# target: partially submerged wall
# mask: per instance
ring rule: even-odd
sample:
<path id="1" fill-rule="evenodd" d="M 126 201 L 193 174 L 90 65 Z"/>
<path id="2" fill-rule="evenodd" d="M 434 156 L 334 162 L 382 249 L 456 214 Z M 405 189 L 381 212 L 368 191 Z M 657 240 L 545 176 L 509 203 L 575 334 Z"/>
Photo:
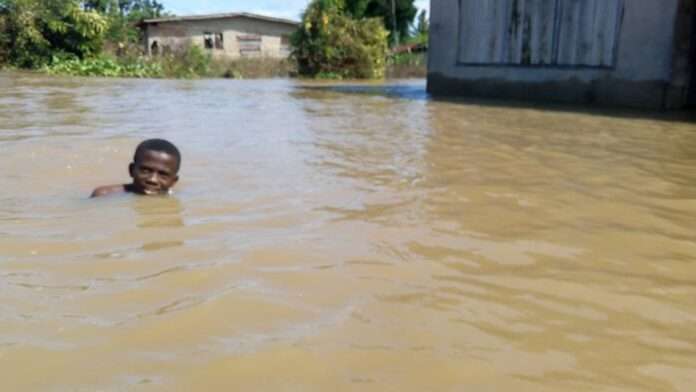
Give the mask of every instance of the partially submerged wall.
<path id="1" fill-rule="evenodd" d="M 435 95 L 464 95 L 485 97 L 601 104 L 656 108 L 678 105 L 676 95 L 670 93 L 673 57 L 675 22 L 680 0 L 439 0 L 432 3 L 428 90 Z"/>
<path id="2" fill-rule="evenodd" d="M 681 0 L 679 6 L 675 23 L 675 30 L 674 49 L 672 57 L 672 74 L 666 97 L 666 106 L 677 108 L 687 105 L 692 106 L 696 105 L 696 85 L 694 82 L 694 69 L 696 62 L 696 48 L 694 40 L 694 36 L 696 32 L 696 27 L 694 23 L 696 19 L 696 0 Z"/>

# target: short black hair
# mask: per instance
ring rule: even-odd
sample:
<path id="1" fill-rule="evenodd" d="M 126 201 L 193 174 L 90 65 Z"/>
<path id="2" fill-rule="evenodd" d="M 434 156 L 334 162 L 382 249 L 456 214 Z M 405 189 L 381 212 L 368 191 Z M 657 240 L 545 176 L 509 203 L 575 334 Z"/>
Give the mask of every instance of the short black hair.
<path id="1" fill-rule="evenodd" d="M 168 141 L 163 139 L 149 139 L 140 143 L 136 149 L 133 160 L 136 162 L 138 161 L 138 157 L 142 155 L 147 151 L 153 151 L 162 152 L 175 157 L 177 162 L 176 169 L 177 173 L 179 171 L 181 164 L 181 155 L 178 149 L 175 145 Z"/>

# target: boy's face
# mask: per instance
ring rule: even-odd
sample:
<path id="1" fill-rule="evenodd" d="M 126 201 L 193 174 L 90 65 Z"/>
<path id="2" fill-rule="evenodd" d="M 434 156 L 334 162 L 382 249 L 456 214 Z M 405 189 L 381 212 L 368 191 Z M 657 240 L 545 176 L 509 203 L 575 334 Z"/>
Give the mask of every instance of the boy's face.
<path id="1" fill-rule="evenodd" d="M 133 180 L 134 191 L 141 194 L 150 195 L 167 194 L 170 188 L 174 186 L 178 180 L 177 169 L 178 163 L 176 157 L 166 153 L 158 151 L 146 150 L 129 167 L 130 174 Z"/>

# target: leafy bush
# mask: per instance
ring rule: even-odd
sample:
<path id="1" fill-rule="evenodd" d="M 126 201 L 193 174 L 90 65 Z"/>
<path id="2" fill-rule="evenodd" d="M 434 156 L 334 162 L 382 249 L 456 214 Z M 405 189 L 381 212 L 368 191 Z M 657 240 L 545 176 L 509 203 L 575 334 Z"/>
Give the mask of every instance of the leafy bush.
<path id="1" fill-rule="evenodd" d="M 387 68 L 387 78 L 423 78 L 427 76 L 427 53 L 397 53 L 389 57 Z"/>
<path id="2" fill-rule="evenodd" d="M 168 77 L 185 78 L 194 78 L 209 75 L 212 58 L 211 55 L 199 46 L 191 44 L 170 53 L 159 55 L 156 59 L 161 65 L 163 70 L 164 76 Z"/>
<path id="3" fill-rule="evenodd" d="M 344 4 L 342 0 L 313 0 L 304 13 L 301 28 L 292 36 L 293 56 L 297 61 L 299 74 L 306 76 L 328 78 L 384 78 L 386 59 L 388 48 L 387 39 L 389 34 L 380 19 L 353 19 L 343 11 Z"/>
<path id="4" fill-rule="evenodd" d="M 10 37 L 6 30 L 7 28 L 7 20 L 6 15 L 0 13 L 0 67 L 9 62 L 9 50 L 11 43 Z"/>
<path id="5" fill-rule="evenodd" d="M 413 0 L 393 0 L 393 5 L 391 0 L 342 0 L 345 4 L 345 9 L 354 19 L 371 18 L 380 18 L 385 28 L 390 32 L 391 38 L 393 43 L 402 42 L 408 39 L 410 35 L 410 27 L 417 13 L 418 9 L 415 5 Z M 393 10 L 392 5 L 395 7 Z"/>
<path id="6" fill-rule="evenodd" d="M 36 68 L 49 63 L 54 55 L 72 55 L 82 59 L 100 52 L 103 41 L 103 36 L 107 26 L 107 19 L 96 12 L 83 10 L 78 0 L 5 0 L 0 2 L 0 14 L 2 14 L 2 31 L 0 39 L 0 53 L 4 53 L 11 63 L 21 67 Z"/>
<path id="7" fill-rule="evenodd" d="M 50 64 L 41 69 L 50 74 L 57 74 L 79 76 L 121 77 L 154 78 L 166 77 L 179 78 L 194 78 L 206 76 L 210 76 L 211 66 L 211 57 L 198 46 L 192 45 L 172 53 L 154 57 L 134 56 L 114 57 L 102 54 L 98 56 L 82 59 L 72 55 L 53 56 Z"/>
<path id="8" fill-rule="evenodd" d="M 106 41 L 116 44 L 128 45 L 141 42 L 144 38 L 144 31 L 137 27 L 140 21 L 144 19 L 158 18 L 164 14 L 164 6 L 156 0 L 84 0 L 83 2 L 86 9 L 94 10 L 105 16 L 108 20 L 108 26 L 105 36 Z"/>
<path id="9" fill-rule="evenodd" d="M 277 77 L 287 77 L 296 74 L 296 62 L 286 59 L 282 59 L 267 57 L 255 57 L 243 58 L 231 59 L 220 58 L 214 59 L 211 63 L 209 75 L 212 77 L 221 77 L 233 79 L 272 78 Z"/>
<path id="10" fill-rule="evenodd" d="M 162 67 L 159 63 L 140 58 L 126 62 L 106 56 L 93 57 L 95 58 L 81 59 L 74 57 L 54 57 L 52 61 L 51 65 L 44 67 L 44 71 L 50 74 L 59 74 L 77 76 L 123 77 L 150 78 L 163 76 Z"/>

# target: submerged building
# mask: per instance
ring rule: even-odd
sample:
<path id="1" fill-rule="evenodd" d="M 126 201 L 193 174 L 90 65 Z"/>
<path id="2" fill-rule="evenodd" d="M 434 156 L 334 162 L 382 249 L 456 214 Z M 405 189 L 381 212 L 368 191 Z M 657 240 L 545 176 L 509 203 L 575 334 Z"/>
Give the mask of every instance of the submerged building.
<path id="1" fill-rule="evenodd" d="M 696 103 L 694 56 L 696 44 L 694 22 L 694 0 L 433 0 L 431 6 L 431 23 L 428 80 L 428 91 L 435 95 L 450 95 L 627 106 L 649 108 L 679 108 Z"/>
<path id="2" fill-rule="evenodd" d="M 146 53 L 153 55 L 174 50 L 190 45 L 197 45 L 208 51 L 215 57 L 239 58 L 244 57 L 262 57 L 283 58 L 288 56 L 290 52 L 290 35 L 299 28 L 299 23 L 291 20 L 246 13 L 229 13 L 225 14 L 167 17 L 145 20 L 140 24 L 145 32 Z"/>

